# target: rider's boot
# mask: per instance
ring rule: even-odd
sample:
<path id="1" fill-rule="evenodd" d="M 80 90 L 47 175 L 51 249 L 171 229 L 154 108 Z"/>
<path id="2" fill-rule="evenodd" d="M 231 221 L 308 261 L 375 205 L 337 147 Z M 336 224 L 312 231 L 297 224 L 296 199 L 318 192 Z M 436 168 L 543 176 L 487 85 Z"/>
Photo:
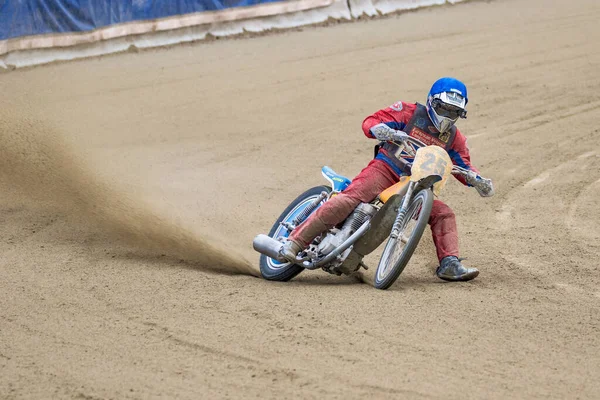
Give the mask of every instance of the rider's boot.
<path id="1" fill-rule="evenodd" d="M 436 274 L 440 279 L 448 281 L 468 281 L 473 279 L 479 275 L 479 269 L 466 267 L 461 263 L 459 258 L 454 256 L 447 256 L 441 260 L 440 266 L 436 269 Z"/>
<path id="2" fill-rule="evenodd" d="M 286 239 L 281 248 L 279 252 L 285 259 L 293 263 L 297 261 L 296 258 L 298 253 L 302 250 L 302 246 L 296 242 L 292 240 Z"/>
<path id="3" fill-rule="evenodd" d="M 318 217 L 317 213 L 311 215 L 308 219 L 298 226 L 285 241 L 279 251 L 280 254 L 286 259 L 291 262 L 297 262 L 296 257 L 299 252 L 306 247 L 313 241 L 313 239 L 328 229 L 327 225 Z"/>

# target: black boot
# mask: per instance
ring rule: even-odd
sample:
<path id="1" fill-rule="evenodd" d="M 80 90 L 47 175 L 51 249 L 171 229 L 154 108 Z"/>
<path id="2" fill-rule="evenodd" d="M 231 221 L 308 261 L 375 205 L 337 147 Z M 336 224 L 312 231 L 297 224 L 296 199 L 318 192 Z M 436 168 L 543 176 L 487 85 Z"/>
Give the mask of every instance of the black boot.
<path id="1" fill-rule="evenodd" d="M 461 264 L 461 260 L 454 256 L 448 256 L 443 258 L 440 264 L 442 264 L 436 269 L 436 274 L 440 279 L 448 281 L 468 281 L 473 279 L 478 276 L 479 272 L 477 268 L 470 268 L 466 267 Z"/>

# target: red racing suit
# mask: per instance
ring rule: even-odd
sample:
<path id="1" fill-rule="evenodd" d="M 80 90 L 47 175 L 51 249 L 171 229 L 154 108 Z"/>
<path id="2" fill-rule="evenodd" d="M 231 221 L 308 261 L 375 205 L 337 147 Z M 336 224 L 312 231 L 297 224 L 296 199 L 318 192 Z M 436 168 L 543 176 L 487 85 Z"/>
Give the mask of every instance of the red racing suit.
<path id="1" fill-rule="evenodd" d="M 402 157 L 407 161 L 413 161 L 405 153 L 398 158 L 389 152 L 387 146 L 379 146 L 374 159 L 362 170 L 342 193 L 333 197 L 319 208 L 305 221 L 292 232 L 289 238 L 304 248 L 318 235 L 345 220 L 360 202 L 370 202 L 384 190 L 399 181 L 399 175 L 404 175 Z M 363 122 L 362 127 L 365 135 L 370 138 L 374 138 L 370 128 L 382 123 L 393 129 L 401 130 L 429 145 L 437 145 L 446 149 L 453 163 L 467 169 L 479 173 L 471 164 L 465 136 L 455 127 L 445 134 L 441 134 L 432 124 L 423 105 L 398 102 L 367 117 Z M 458 235 L 455 214 L 446 204 L 439 200 L 434 200 L 429 222 L 439 261 L 448 256 L 459 256 Z M 468 185 L 462 177 L 454 176 L 464 184 Z"/>

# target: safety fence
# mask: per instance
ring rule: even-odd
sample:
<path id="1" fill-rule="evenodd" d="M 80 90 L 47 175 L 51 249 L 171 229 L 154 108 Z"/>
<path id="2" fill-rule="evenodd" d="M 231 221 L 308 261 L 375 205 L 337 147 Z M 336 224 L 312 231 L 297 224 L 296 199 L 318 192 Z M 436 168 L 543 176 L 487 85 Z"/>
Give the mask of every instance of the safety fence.
<path id="1" fill-rule="evenodd" d="M 465 0 L 170 0 L 166 1 L 136 0 L 112 1 L 108 0 L 0 0 L 0 67 L 18 67 L 99 55 L 127 50 L 133 46 L 139 48 L 154 47 L 205 39 L 207 35 L 223 36 L 277 29 L 282 29 L 323 22 L 329 19 L 339 19 L 350 20 L 364 15 L 371 16 L 435 5 L 460 2 Z"/>

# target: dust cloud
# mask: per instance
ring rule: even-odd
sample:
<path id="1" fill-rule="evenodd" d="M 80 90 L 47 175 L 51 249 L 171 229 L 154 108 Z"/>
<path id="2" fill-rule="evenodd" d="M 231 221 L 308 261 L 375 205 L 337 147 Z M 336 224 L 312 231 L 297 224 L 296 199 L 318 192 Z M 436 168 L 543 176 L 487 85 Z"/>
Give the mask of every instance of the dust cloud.
<path id="1" fill-rule="evenodd" d="M 3 107 L 0 111 L 0 187 L 4 194 L 8 191 L 17 193 L 18 199 L 41 208 L 51 208 L 71 216 L 89 229 L 98 230 L 144 254 L 161 254 L 182 259 L 198 268 L 225 273 L 258 275 L 256 271 L 244 257 L 204 234 L 195 232 L 161 215 L 139 199 L 135 199 L 122 188 L 117 188 L 108 184 L 77 158 L 75 149 L 67 143 L 59 130 L 51 124 L 29 112 Z"/>

